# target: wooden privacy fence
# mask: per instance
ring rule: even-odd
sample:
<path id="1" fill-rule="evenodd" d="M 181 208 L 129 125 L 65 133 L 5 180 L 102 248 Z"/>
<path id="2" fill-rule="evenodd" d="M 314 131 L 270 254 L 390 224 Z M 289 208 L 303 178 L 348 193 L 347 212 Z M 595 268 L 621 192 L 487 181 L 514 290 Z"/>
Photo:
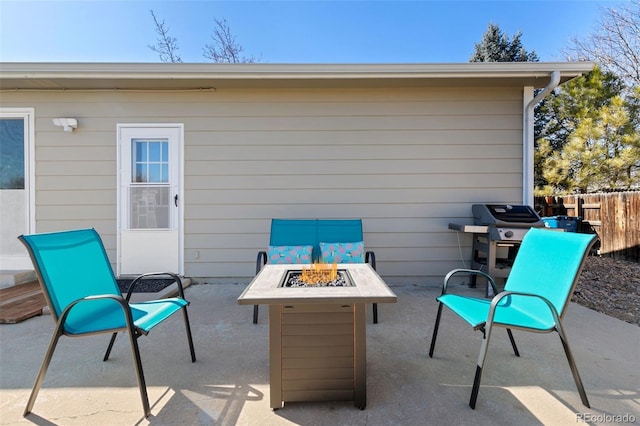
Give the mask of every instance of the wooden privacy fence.
<path id="1" fill-rule="evenodd" d="M 582 217 L 582 222 L 579 228 L 579 232 L 594 232 L 598 234 L 601 242 L 599 250 L 601 254 L 615 258 L 639 262 L 640 258 L 640 192 L 617 192 L 613 193 L 581 194 L 535 198 L 535 209 L 542 217 L 561 215 Z"/>

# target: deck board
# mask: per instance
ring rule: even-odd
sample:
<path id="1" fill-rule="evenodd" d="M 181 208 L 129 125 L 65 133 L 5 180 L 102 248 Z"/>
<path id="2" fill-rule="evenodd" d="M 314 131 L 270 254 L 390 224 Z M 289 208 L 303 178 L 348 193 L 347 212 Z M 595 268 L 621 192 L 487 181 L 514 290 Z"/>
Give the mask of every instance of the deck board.
<path id="1" fill-rule="evenodd" d="M 35 316 L 42 315 L 46 302 L 38 281 L 17 285 L 0 290 L 0 323 L 5 324 L 14 324 Z"/>

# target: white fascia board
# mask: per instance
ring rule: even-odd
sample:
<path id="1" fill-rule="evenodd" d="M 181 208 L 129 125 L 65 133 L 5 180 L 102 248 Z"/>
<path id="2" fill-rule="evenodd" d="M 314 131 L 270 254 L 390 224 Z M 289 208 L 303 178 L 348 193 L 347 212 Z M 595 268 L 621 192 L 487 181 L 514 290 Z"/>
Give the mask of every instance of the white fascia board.
<path id="1" fill-rule="evenodd" d="M 154 63 L 0 63 L 0 78 L 49 79 L 53 78 L 74 79 L 105 79 L 204 79 L 208 78 L 223 79 L 344 79 L 388 78 L 392 79 L 415 78 L 435 79 L 442 78 L 466 78 L 547 77 L 551 71 L 558 70 L 564 78 L 572 78 L 591 71 L 595 65 L 591 62 L 539 62 L 493 63 L 472 62 L 468 63 L 422 64 L 224 64 L 186 63 L 176 64 Z"/>

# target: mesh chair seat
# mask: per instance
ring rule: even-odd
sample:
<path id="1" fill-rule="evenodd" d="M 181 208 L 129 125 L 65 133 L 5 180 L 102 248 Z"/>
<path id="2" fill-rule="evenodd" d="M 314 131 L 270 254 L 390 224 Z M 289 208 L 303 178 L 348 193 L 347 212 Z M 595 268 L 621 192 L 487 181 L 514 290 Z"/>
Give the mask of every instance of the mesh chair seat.
<path id="1" fill-rule="evenodd" d="M 112 331 L 126 331 L 127 323 L 120 304 L 113 299 L 87 300 L 75 306 L 70 312 L 64 325 L 65 333 L 71 335 L 91 334 Z M 185 300 L 178 298 L 165 299 L 129 304 L 134 325 L 142 334 L 148 334 L 150 330 L 171 315 L 189 304 Z"/>
<path id="2" fill-rule="evenodd" d="M 507 325 L 512 328 L 518 328 L 533 329 L 541 331 L 548 331 L 553 329 L 555 325 L 553 316 L 544 301 L 528 297 L 513 295 L 507 300 L 502 300 L 496 307 L 493 323 L 497 325 Z M 436 299 L 456 313 L 474 329 L 484 326 L 487 320 L 492 300 L 488 299 L 480 299 L 452 294 L 447 294 Z"/>

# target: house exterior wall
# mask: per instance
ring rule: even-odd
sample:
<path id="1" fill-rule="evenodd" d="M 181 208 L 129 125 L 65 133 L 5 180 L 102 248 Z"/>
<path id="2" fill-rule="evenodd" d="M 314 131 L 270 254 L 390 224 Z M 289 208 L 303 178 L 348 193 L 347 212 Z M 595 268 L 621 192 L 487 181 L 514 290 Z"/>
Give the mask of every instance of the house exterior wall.
<path id="1" fill-rule="evenodd" d="M 185 275 L 209 282 L 247 282 L 254 274 L 257 251 L 268 247 L 270 218 L 363 218 L 366 249 L 376 251 L 379 273 L 391 284 L 438 284 L 449 269 L 462 266 L 461 252 L 468 267 L 471 238 L 447 229 L 448 222 L 471 223 L 471 203 L 522 203 L 522 87 L 407 87 L 403 88 L 305 89 L 219 89 L 215 91 L 46 91 L 2 92 L 2 107 L 35 107 L 36 228 L 38 232 L 93 226 L 102 234 L 111 262 L 116 262 L 116 123 L 185 123 L 185 148 Z M 53 117 L 76 117 L 80 127 L 71 134 L 53 126 Z"/>

